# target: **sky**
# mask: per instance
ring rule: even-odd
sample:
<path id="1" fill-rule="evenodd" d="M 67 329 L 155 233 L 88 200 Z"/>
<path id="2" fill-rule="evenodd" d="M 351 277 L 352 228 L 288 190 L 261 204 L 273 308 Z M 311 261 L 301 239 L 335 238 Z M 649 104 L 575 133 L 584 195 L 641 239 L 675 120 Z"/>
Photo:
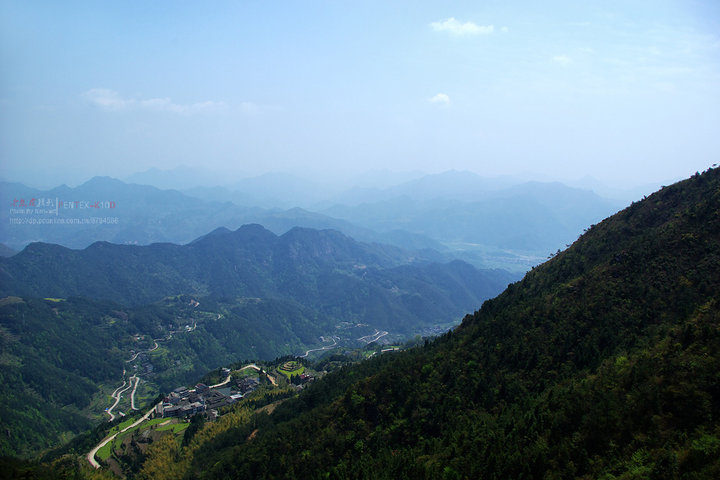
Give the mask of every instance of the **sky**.
<path id="1" fill-rule="evenodd" d="M 171 169 L 179 165 L 221 172 L 226 180 L 279 171 L 323 178 L 357 175 L 366 170 L 441 172 L 452 169 L 473 171 L 483 176 L 521 175 L 558 180 L 593 178 L 609 184 L 627 186 L 681 179 L 720 161 L 720 4 L 717 0 L 491 1 L 357 1 L 326 0 L 185 2 L 181 1 L 0 1 L 0 178 L 34 185 L 78 184 L 98 174 L 122 178 L 150 168 Z"/>

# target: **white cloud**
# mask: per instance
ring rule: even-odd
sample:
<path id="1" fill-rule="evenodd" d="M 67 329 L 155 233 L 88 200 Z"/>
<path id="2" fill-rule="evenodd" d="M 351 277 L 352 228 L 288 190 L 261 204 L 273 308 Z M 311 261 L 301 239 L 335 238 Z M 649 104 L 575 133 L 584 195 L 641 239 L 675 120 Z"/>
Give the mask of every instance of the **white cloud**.
<path id="1" fill-rule="evenodd" d="M 467 22 L 463 23 L 452 17 L 451 17 L 442 21 L 432 22 L 430 25 L 434 31 L 443 32 L 448 32 L 454 35 L 462 36 L 467 35 L 471 35 L 490 34 L 494 32 L 494 25 L 485 25 L 487 26 L 478 25 L 472 22 Z"/>
<path id="2" fill-rule="evenodd" d="M 562 66 L 566 66 L 572 63 L 572 59 L 569 57 L 565 55 L 558 55 L 553 57 L 552 56 L 552 61 Z"/>
<path id="3" fill-rule="evenodd" d="M 253 115 L 257 114 L 261 112 L 261 107 L 251 102 L 243 101 L 240 105 L 240 110 L 245 114 L 249 115 Z"/>
<path id="4" fill-rule="evenodd" d="M 177 104 L 172 102 L 170 98 L 152 98 L 154 99 L 141 100 L 137 102 L 139 107 L 145 109 L 168 112 L 188 115 L 192 114 L 216 111 L 224 108 L 226 106 L 221 102 L 207 101 L 188 104 Z"/>
<path id="5" fill-rule="evenodd" d="M 449 105 L 450 101 L 450 97 L 447 94 L 443 93 L 438 93 L 428 100 L 432 103 L 443 105 Z"/>
<path id="6" fill-rule="evenodd" d="M 180 104 L 172 102 L 171 98 L 132 99 L 124 98 L 117 92 L 109 89 L 99 88 L 95 88 L 83 93 L 82 96 L 92 104 L 103 109 L 114 111 L 131 110 L 147 110 L 165 112 L 186 115 L 216 111 L 224 109 L 226 106 L 223 102 L 207 101 L 188 104 Z"/>
<path id="7" fill-rule="evenodd" d="M 83 97 L 91 103 L 104 109 L 117 111 L 126 109 L 128 106 L 128 101 L 120 97 L 120 95 L 116 92 L 108 89 L 96 88 L 83 93 Z"/>

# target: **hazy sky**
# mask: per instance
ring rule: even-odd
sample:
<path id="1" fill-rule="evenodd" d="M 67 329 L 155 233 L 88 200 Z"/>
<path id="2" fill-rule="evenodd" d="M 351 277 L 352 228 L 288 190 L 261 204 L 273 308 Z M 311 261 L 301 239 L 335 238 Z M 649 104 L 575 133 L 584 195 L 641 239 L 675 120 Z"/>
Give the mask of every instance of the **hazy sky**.
<path id="1" fill-rule="evenodd" d="M 0 177 L 35 184 L 79 183 L 95 175 L 124 176 L 153 167 L 202 166 L 246 177 L 268 171 L 352 173 L 370 169 L 441 171 L 450 169 L 469 170 L 487 176 L 536 173 L 546 178 L 564 179 L 591 176 L 607 181 L 642 183 L 685 177 L 720 161 L 720 8 L 718 0 L 488 1 L 357 1 L 323 0 L 197 2 L 163 1 L 0 1 Z"/>

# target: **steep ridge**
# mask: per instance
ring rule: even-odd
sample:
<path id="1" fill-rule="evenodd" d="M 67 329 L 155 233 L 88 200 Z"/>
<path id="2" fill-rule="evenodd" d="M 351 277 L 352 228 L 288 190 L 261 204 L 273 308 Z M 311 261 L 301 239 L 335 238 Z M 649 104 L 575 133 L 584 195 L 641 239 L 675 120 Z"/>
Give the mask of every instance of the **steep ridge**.
<path id="1" fill-rule="evenodd" d="M 330 375 L 299 396 L 279 406 L 271 416 L 259 416 L 216 437 L 181 448 L 153 452 L 146 467 L 154 473 L 163 462 L 179 461 L 186 478 L 716 478 L 720 475 L 720 249 L 720 170 L 714 169 L 663 189 L 589 229 L 577 242 L 465 318 L 461 326 L 436 341 L 404 353 L 386 355 Z"/>

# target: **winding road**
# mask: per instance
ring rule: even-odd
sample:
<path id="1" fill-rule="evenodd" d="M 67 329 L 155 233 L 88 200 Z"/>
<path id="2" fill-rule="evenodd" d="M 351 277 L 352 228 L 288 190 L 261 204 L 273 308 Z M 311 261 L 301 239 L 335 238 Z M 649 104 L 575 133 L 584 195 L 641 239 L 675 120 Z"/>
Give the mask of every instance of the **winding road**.
<path id="1" fill-rule="evenodd" d="M 208 388 L 214 388 L 222 386 L 230 382 L 231 378 L 231 376 L 232 375 L 228 374 L 225 380 L 217 384 L 209 386 Z"/>
<path id="2" fill-rule="evenodd" d="M 104 411 L 110 416 L 109 421 L 113 421 L 117 416 L 111 412 L 117 406 L 122 398 L 122 394 L 131 388 L 130 401 L 132 410 L 139 410 L 135 405 L 135 394 L 141 380 L 137 374 L 130 377 L 129 382 L 125 380 L 126 371 L 123 367 L 123 384 L 112 393 L 111 397 L 115 400 L 112 406 L 111 406 Z M 95 468 L 100 468 L 99 463 L 95 460 L 95 456 L 98 450 L 111 441 L 120 433 L 122 433 L 138 425 L 147 419 L 153 412 L 156 406 L 153 406 L 146 414 L 131 425 L 108 437 L 101 442 L 88 453 L 87 458 L 88 462 Z M 154 343 L 152 348 L 134 353 L 126 363 L 130 363 L 136 360 L 139 355 L 143 353 L 149 353 L 159 348 L 158 341 L 166 340 L 171 338 L 173 333 L 179 332 L 171 332 L 166 339 L 153 339 Z M 224 381 L 209 388 L 213 388 L 224 385 L 230 382 L 232 376 L 228 375 Z M 197 319 L 194 323 L 187 331 L 189 332 L 197 329 Z M 197 301 L 194 307 L 200 305 Z M 272 383 L 275 383 L 273 378 Z M 133 387 L 133 381 L 135 382 Z"/>
<path id="3" fill-rule="evenodd" d="M 390 332 L 376 330 L 375 334 L 365 336 L 358 339 L 360 341 L 362 341 L 368 344 L 378 340 L 382 337 L 386 335 Z"/>
<path id="4" fill-rule="evenodd" d="M 156 409 L 157 403 L 146 412 L 144 416 L 140 418 L 135 422 L 110 436 L 106 437 L 87 454 L 86 458 L 90 465 L 97 469 L 101 466 L 94 457 L 101 448 L 116 438 L 118 434 L 123 433 L 137 426 L 148 419 Z M 112 395 L 116 402 L 106 411 L 111 417 L 110 421 L 114 420 L 115 416 L 111 411 L 118 404 L 123 393 L 132 387 L 134 379 L 135 384 L 131 394 L 131 409 L 138 410 L 134 404 L 134 394 L 140 380 L 139 376 L 133 375 L 129 380 L 129 384 L 124 379 L 122 385 L 115 390 Z M 265 373 L 272 384 L 277 385 L 275 377 L 268 374 L 255 364 L 251 364 L 239 369 L 241 370 L 249 368 L 255 369 L 262 373 Z M 208 388 L 215 388 L 220 387 L 229 383 L 232 377 L 229 373 L 226 378 L 220 383 L 211 386 Z M 123 370 L 123 379 L 125 374 Z"/>
<path id="5" fill-rule="evenodd" d="M 129 383 L 124 380 L 125 370 L 123 372 L 123 384 L 114 391 L 111 396 L 115 400 L 112 406 L 105 410 L 105 411 L 110 417 L 108 421 L 112 421 L 117 417 L 111 412 L 119 403 L 122 397 L 122 394 L 132 387 L 132 390 L 130 395 L 131 403 L 131 408 L 134 410 L 138 410 L 135 406 L 134 398 L 140 379 L 137 375 L 134 375 L 129 378 Z"/>
<path id="6" fill-rule="evenodd" d="M 105 410 L 110 417 L 109 421 L 112 421 L 116 418 L 112 411 L 119 403 L 123 393 L 132 387 L 133 380 L 138 378 L 136 376 L 132 376 L 129 380 L 130 383 L 125 387 L 127 382 L 123 379 L 123 384 L 117 389 L 113 392 L 112 396 L 115 400 L 112 406 Z M 123 371 L 123 378 L 125 374 L 125 371 Z M 133 392 L 134 395 L 134 389 Z"/>
<path id="7" fill-rule="evenodd" d="M 331 345 L 326 346 L 319 348 L 307 350 L 304 355 L 301 356 L 301 358 L 307 357 L 310 352 L 327 350 L 333 348 L 337 345 L 337 341 L 336 338 L 332 337 L 330 338 L 335 342 Z M 325 342 L 324 337 L 320 337 L 324 340 Z"/>
<path id="8" fill-rule="evenodd" d="M 135 377 L 135 385 L 131 393 L 131 409 L 134 410 L 139 410 L 139 409 L 135 407 L 135 403 L 134 398 L 136 391 L 140 381 L 140 378 L 137 376 L 131 377 L 131 382 L 133 377 L 134 379 Z"/>
<path id="9" fill-rule="evenodd" d="M 100 468 L 100 464 L 96 461 L 95 456 L 98 450 L 113 440 L 119 433 L 123 433 L 135 427 L 148 419 L 150 415 L 154 412 L 157 405 L 154 405 L 145 415 L 130 425 L 110 436 L 106 438 L 102 441 L 89 452 L 86 457 L 89 463 L 96 469 Z"/>
<path id="10" fill-rule="evenodd" d="M 114 439 L 119 433 L 123 433 L 148 419 L 150 415 L 154 412 L 157 405 L 155 405 L 142 417 L 129 426 L 104 439 L 89 452 L 86 458 L 91 465 L 95 468 L 100 468 L 100 464 L 96 461 L 95 456 L 98 450 Z M 138 376 L 134 376 L 129 379 L 130 383 L 124 388 L 123 388 L 127 382 L 123 381 L 123 385 L 113 392 L 113 398 L 116 398 L 115 404 L 106 411 L 111 417 L 111 422 L 116 416 L 110 412 L 118 403 L 122 393 L 126 391 L 131 387 L 134 379 L 135 385 L 131 394 L 131 409 L 138 410 L 135 406 L 134 401 L 134 395 L 140 380 Z M 208 388 L 213 388 L 223 386 L 231 381 L 231 375 L 229 374 L 223 381 Z M 275 384 L 273 377 L 270 381 Z M 259 367 L 254 367 L 259 369 Z"/>
<path id="11" fill-rule="evenodd" d="M 138 375 L 134 375 L 130 377 L 128 386 L 124 388 L 127 383 L 125 379 L 126 370 L 123 368 L 123 384 L 114 391 L 111 396 L 115 399 L 115 401 L 112 406 L 106 409 L 106 413 L 110 416 L 109 421 L 112 421 L 117 417 L 111 412 L 118 404 L 121 398 L 122 394 L 130 388 L 133 387 L 130 396 L 131 402 L 131 409 L 138 410 L 135 406 L 134 397 L 139 384 L 140 379 Z M 134 362 L 140 354 L 151 352 L 159 348 L 158 342 L 154 339 L 154 346 L 147 350 L 136 352 L 126 363 Z M 133 386 L 133 380 L 135 381 L 135 385 Z"/>
<path id="12" fill-rule="evenodd" d="M 130 359 L 125 362 L 129 363 L 133 361 L 137 358 L 139 354 L 143 353 L 147 353 L 151 352 L 155 350 L 159 347 L 157 341 L 154 341 L 154 345 L 151 349 L 144 351 L 140 351 L 134 354 Z"/>

